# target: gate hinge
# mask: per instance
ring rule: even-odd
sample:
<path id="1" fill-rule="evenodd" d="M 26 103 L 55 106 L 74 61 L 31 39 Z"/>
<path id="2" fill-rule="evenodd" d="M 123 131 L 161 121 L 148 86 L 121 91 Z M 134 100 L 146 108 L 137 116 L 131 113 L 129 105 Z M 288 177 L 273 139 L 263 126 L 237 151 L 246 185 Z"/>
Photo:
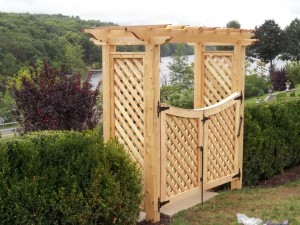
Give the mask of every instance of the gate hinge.
<path id="1" fill-rule="evenodd" d="M 161 106 L 160 102 L 158 100 L 157 111 L 157 115 L 159 118 L 160 112 L 170 109 L 169 108 L 171 107 L 167 106 Z"/>
<path id="2" fill-rule="evenodd" d="M 170 201 L 171 200 L 161 201 L 159 196 L 158 201 L 158 209 L 159 211 L 161 207 L 169 203 Z"/>
<path id="3" fill-rule="evenodd" d="M 201 178 L 200 176 L 200 182 L 204 181 L 203 180 L 202 176 Z"/>
<path id="4" fill-rule="evenodd" d="M 241 94 L 233 100 L 240 100 L 242 104 L 243 100 L 243 94 L 241 90 Z"/>
<path id="5" fill-rule="evenodd" d="M 241 176 L 241 172 L 239 168 L 239 172 L 235 175 L 232 177 L 232 179 L 237 178 L 241 179 L 240 178 Z"/>
<path id="6" fill-rule="evenodd" d="M 201 120 L 203 123 L 204 124 L 208 119 L 209 121 L 210 117 L 203 116 L 203 119 Z"/>
<path id="7" fill-rule="evenodd" d="M 204 149 L 203 146 L 200 146 L 198 147 L 201 152 L 203 152 Z"/>

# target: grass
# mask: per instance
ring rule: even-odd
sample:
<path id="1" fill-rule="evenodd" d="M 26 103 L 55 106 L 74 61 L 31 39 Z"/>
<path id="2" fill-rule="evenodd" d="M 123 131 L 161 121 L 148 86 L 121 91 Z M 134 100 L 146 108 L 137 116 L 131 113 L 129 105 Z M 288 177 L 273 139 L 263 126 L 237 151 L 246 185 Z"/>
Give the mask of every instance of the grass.
<path id="1" fill-rule="evenodd" d="M 228 191 L 221 192 L 220 194 L 202 205 L 198 205 L 190 209 L 178 213 L 172 220 L 171 225 L 238 225 L 236 215 L 238 213 L 242 213 L 249 217 L 254 217 L 262 219 L 264 221 L 270 220 L 274 222 L 277 221 L 289 220 L 291 225 L 300 225 L 300 180 L 299 180 L 274 188 L 243 188 L 242 190 Z"/>
<path id="2" fill-rule="evenodd" d="M 245 103 L 247 104 L 251 104 L 256 103 L 256 101 L 257 97 L 253 97 L 245 99 Z M 265 94 L 261 96 L 259 96 L 260 102 L 263 102 L 264 100 L 269 94 Z M 295 95 L 298 96 L 300 95 L 300 91 L 299 90 L 295 92 Z M 300 84 L 296 86 L 295 89 L 300 89 Z M 290 92 L 286 94 L 288 98 L 290 96 L 291 92 Z M 278 91 L 277 92 L 273 92 L 272 94 L 276 93 L 280 93 Z"/>

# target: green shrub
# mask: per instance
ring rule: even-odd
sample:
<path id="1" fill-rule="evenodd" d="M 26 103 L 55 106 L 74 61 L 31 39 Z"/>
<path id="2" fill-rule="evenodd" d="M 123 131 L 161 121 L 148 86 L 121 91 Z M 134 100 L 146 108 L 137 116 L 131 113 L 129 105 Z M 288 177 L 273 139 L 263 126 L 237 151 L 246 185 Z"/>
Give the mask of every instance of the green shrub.
<path id="1" fill-rule="evenodd" d="M 94 132 L 81 133 L 77 132 L 46 131 L 31 134 L 17 138 L 0 141 L 0 220 L 2 224 L 92 224 L 109 225 L 114 224 L 131 225 L 138 217 L 142 197 L 141 193 L 142 189 L 138 170 L 123 150 L 122 146 L 115 141 L 104 144 L 100 137 Z"/>
<path id="2" fill-rule="evenodd" d="M 268 84 L 267 80 L 263 77 L 259 76 L 255 74 L 251 74 L 253 75 L 247 75 L 245 78 L 245 96 L 246 98 L 260 96 L 264 95 L 264 93 L 267 93 L 268 89 Z"/>
<path id="3" fill-rule="evenodd" d="M 284 170 L 285 168 L 293 166 L 300 163 L 300 100 L 291 100 L 289 101 L 274 102 L 269 104 L 259 104 L 247 105 L 245 109 L 245 121 L 244 144 L 244 183 L 247 185 L 252 185 L 257 184 L 260 179 L 267 179 Z"/>

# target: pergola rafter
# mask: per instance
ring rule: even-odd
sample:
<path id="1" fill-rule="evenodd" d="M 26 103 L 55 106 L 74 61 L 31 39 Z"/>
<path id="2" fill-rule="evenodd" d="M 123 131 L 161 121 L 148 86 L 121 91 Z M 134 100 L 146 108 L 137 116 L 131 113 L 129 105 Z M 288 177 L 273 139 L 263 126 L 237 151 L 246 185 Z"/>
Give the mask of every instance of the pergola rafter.
<path id="1" fill-rule="evenodd" d="M 132 26 L 112 26 L 89 29 L 85 29 L 84 32 L 89 33 L 98 41 L 97 44 L 106 45 L 104 44 L 113 45 L 143 45 L 149 43 L 157 44 L 172 43 L 202 43 L 204 44 L 219 43 L 231 45 L 241 42 L 241 44 L 245 46 L 251 44 L 253 41 L 253 31 L 251 30 L 236 29 L 230 28 L 215 28 L 201 27 L 179 26 L 172 26 L 167 24 L 165 25 Z"/>

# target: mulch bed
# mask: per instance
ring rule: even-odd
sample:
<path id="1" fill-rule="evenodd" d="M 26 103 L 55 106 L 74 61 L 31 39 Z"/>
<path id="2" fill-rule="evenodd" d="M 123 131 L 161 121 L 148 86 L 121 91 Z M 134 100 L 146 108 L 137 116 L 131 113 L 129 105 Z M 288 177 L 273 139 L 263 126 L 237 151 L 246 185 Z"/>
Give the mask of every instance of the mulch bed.
<path id="1" fill-rule="evenodd" d="M 160 218 L 161 220 L 159 222 L 155 223 L 148 222 L 144 221 L 142 221 L 136 224 L 137 225 L 169 225 L 171 222 L 171 217 L 164 214 L 160 214 Z"/>
<path id="2" fill-rule="evenodd" d="M 259 182 L 259 186 L 262 187 L 275 187 L 286 183 L 295 180 L 300 179 L 300 165 L 299 165 L 292 168 L 288 169 L 285 170 L 282 174 L 276 175 L 272 178 L 267 180 L 263 180 Z M 156 223 L 146 222 L 147 221 L 142 221 L 136 224 L 137 225 L 170 225 L 171 221 L 171 217 L 167 216 L 168 215 L 161 214 L 161 221 Z"/>
<path id="3" fill-rule="evenodd" d="M 276 175 L 272 178 L 267 180 L 263 180 L 259 182 L 259 186 L 262 187 L 273 187 L 281 185 L 294 180 L 300 179 L 300 165 L 299 165 L 292 168 L 286 169 L 283 173 Z"/>

